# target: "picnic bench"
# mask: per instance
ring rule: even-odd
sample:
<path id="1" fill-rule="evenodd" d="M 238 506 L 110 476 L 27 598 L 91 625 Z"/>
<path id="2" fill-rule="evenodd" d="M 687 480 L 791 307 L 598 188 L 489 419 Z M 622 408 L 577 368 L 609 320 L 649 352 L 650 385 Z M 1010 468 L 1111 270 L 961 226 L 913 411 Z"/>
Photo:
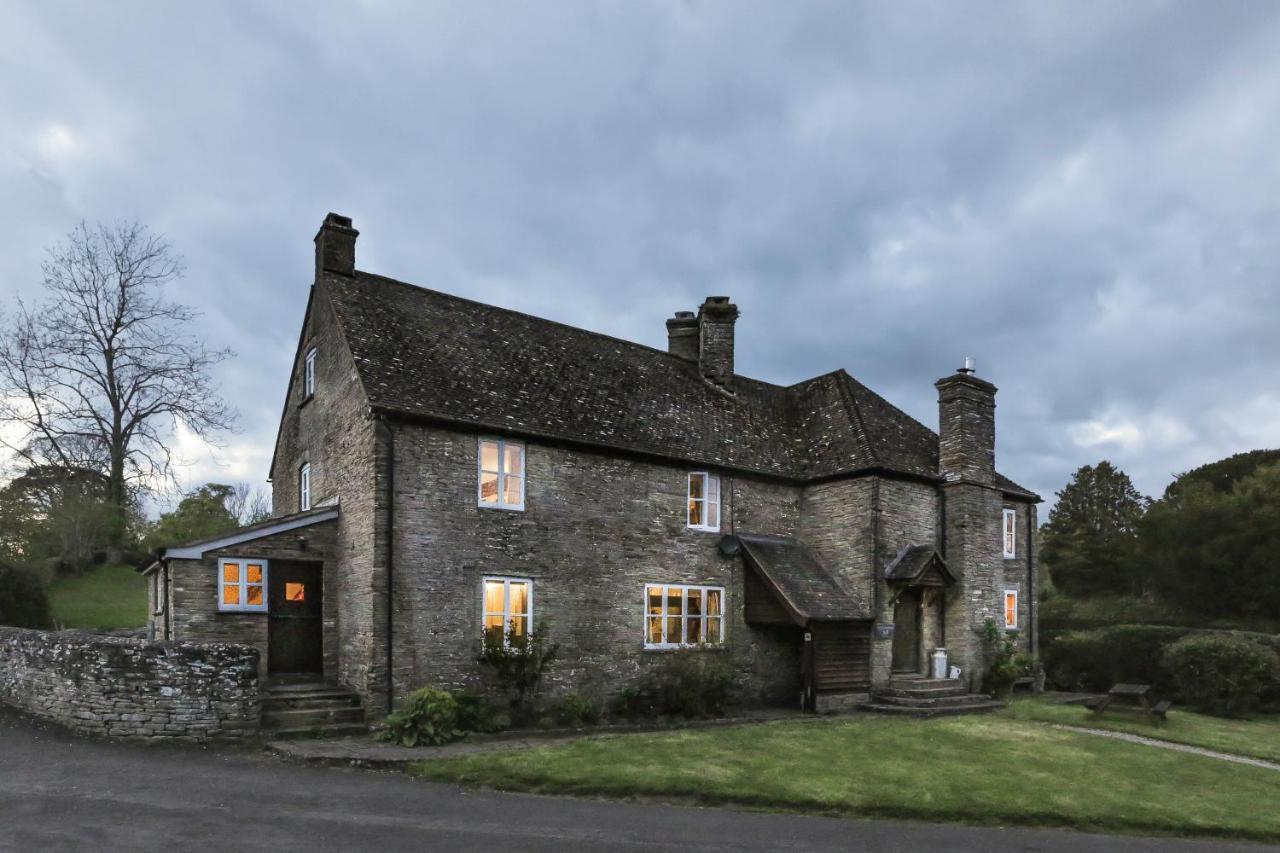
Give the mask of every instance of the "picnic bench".
<path id="1" fill-rule="evenodd" d="M 1104 713 L 1117 699 L 1121 700 L 1126 708 L 1144 713 L 1159 721 L 1167 721 L 1167 713 L 1172 704 L 1167 699 L 1152 704 L 1151 685 L 1119 683 L 1113 686 L 1105 696 L 1092 698 L 1083 704 L 1098 716 Z"/>

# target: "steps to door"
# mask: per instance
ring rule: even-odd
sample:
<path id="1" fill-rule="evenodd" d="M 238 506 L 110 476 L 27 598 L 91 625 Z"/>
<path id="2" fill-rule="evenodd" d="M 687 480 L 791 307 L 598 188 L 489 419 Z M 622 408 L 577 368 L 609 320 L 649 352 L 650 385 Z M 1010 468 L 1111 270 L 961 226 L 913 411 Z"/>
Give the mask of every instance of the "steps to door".
<path id="1" fill-rule="evenodd" d="M 859 705 L 860 710 L 886 714 L 916 717 L 934 717 L 989 712 L 1005 707 L 1006 703 L 995 700 L 986 694 L 970 693 L 961 682 L 945 679 L 930 679 L 914 675 L 907 676 L 895 675 L 887 686 L 873 691 L 871 701 Z"/>
<path id="2" fill-rule="evenodd" d="M 281 679 L 269 683 L 263 699 L 262 720 L 262 735 L 275 739 L 284 739 L 310 737 L 331 737 L 366 733 L 368 729 L 359 696 L 345 687 L 316 680 Z"/>

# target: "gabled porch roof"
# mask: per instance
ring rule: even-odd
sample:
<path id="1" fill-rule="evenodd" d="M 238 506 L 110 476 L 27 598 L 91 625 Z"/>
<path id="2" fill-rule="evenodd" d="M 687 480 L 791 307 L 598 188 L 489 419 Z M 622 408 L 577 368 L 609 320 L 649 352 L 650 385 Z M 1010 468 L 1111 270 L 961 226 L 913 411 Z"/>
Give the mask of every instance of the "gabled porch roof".
<path id="1" fill-rule="evenodd" d="M 795 623 L 803 626 L 812 621 L 832 621 L 863 620 L 873 618 L 868 608 L 843 589 L 836 580 L 802 544 L 789 537 L 737 533 L 737 538 L 742 543 L 745 560 L 758 574 Z"/>
<path id="2" fill-rule="evenodd" d="M 216 537 L 197 541 L 180 546 L 160 548 L 151 560 L 138 567 L 137 571 L 145 576 L 158 568 L 162 561 L 173 558 L 199 560 L 207 552 L 336 519 L 339 517 L 339 506 L 331 505 L 278 517 Z"/>
<path id="3" fill-rule="evenodd" d="M 886 569 L 885 577 L 888 582 L 911 586 L 929 586 L 934 587 L 949 586 L 955 583 L 955 578 L 940 555 L 932 545 L 915 545 L 903 548 Z"/>

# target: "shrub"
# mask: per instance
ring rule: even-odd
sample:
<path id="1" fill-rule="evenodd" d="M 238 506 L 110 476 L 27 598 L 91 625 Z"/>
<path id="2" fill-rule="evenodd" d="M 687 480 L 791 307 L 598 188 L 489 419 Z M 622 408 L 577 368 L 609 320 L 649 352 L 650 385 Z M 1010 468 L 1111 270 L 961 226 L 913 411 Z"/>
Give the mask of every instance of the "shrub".
<path id="1" fill-rule="evenodd" d="M 564 726 L 577 726 L 595 724 L 600 719 L 600 711 L 596 702 L 588 695 L 578 692 L 572 692 L 561 697 L 554 702 L 551 709 L 551 715 L 555 722 Z"/>
<path id="2" fill-rule="evenodd" d="M 728 705 L 733 686 L 734 670 L 727 655 L 697 650 L 683 650 L 670 653 L 634 683 L 623 690 L 614 704 L 615 713 L 628 718 L 663 716 L 675 716 L 691 718 L 722 715 Z"/>
<path id="3" fill-rule="evenodd" d="M 1164 654 L 1165 667 L 1173 673 L 1185 701 L 1200 710 L 1220 716 L 1240 716 L 1260 706 L 1265 691 L 1273 690 L 1280 679 L 1280 658 L 1274 650 L 1261 644 L 1239 636 L 1200 634 L 1186 637 L 1174 644 Z"/>
<path id="4" fill-rule="evenodd" d="M 984 621 L 983 636 L 991 661 L 990 666 L 984 678 L 984 689 L 999 697 L 1007 697 L 1017 679 L 1031 672 L 1032 659 L 1028 656 L 1018 654 L 1015 640 L 997 626 L 995 620 L 989 618 Z"/>
<path id="5" fill-rule="evenodd" d="M 493 714 L 477 696 L 463 692 L 454 692 L 426 686 L 410 694 L 405 700 L 402 707 L 387 717 L 381 739 L 410 747 L 422 745 L 440 745 L 460 739 L 470 731 L 488 731 L 493 729 Z"/>
<path id="6" fill-rule="evenodd" d="M 1165 648 L 1188 634 L 1191 629 L 1163 626 L 1122 625 L 1109 628 L 1066 632 L 1045 642 L 1041 651 L 1048 681 L 1058 689 L 1105 692 L 1115 684 L 1123 682 L 1151 684 L 1160 695 L 1170 695 L 1176 690 L 1176 684 L 1162 664 L 1162 656 Z"/>
<path id="7" fill-rule="evenodd" d="M 53 626 L 50 604 L 44 584 L 37 575 L 28 570 L 6 564 L 0 564 L 0 624 L 23 628 L 46 629 Z"/>
<path id="8" fill-rule="evenodd" d="M 558 657 L 559 645 L 547 642 L 547 628 L 539 625 L 531 634 L 516 635 L 510 628 L 506 633 L 504 643 L 486 639 L 480 662 L 492 669 L 499 686 L 508 697 L 512 719 L 519 724 L 526 724 L 535 718 L 535 703 L 544 675 Z"/>

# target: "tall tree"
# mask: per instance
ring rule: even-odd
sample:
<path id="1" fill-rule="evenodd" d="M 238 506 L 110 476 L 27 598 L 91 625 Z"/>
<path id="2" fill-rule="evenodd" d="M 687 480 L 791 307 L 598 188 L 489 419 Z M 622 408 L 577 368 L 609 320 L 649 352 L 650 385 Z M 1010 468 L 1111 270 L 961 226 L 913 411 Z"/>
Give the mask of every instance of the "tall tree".
<path id="1" fill-rule="evenodd" d="M 148 550 L 179 545 L 221 535 L 235 530 L 242 525 L 238 513 L 244 512 L 245 502 L 242 496 L 244 491 L 234 486 L 224 484 L 208 483 L 188 493 L 173 511 L 162 515 L 145 538 L 144 543 Z"/>
<path id="2" fill-rule="evenodd" d="M 43 266 L 44 297 L 35 307 L 18 300 L 12 320 L 0 335 L 0 425 L 16 426 L 17 440 L 0 442 L 30 465 L 99 470 L 107 481 L 107 500 L 115 512 L 111 538 L 117 546 L 123 540 L 131 489 L 148 489 L 172 476 L 170 443 L 177 421 L 207 441 L 233 426 L 234 414 L 216 392 L 211 370 L 232 352 L 207 348 L 193 333 L 194 310 L 164 299 L 163 289 L 181 276 L 184 266 L 165 238 L 138 224 L 81 225 L 50 250 Z"/>
<path id="3" fill-rule="evenodd" d="M 1041 557 L 1057 587 L 1071 595 L 1106 593 L 1140 594 L 1145 591 L 1147 570 L 1138 546 L 1138 527 L 1151 500 L 1139 493 L 1128 476 L 1105 459 L 1094 466 L 1083 466 L 1075 472 L 1070 483 L 1057 493 L 1058 500 L 1042 530 Z"/>

